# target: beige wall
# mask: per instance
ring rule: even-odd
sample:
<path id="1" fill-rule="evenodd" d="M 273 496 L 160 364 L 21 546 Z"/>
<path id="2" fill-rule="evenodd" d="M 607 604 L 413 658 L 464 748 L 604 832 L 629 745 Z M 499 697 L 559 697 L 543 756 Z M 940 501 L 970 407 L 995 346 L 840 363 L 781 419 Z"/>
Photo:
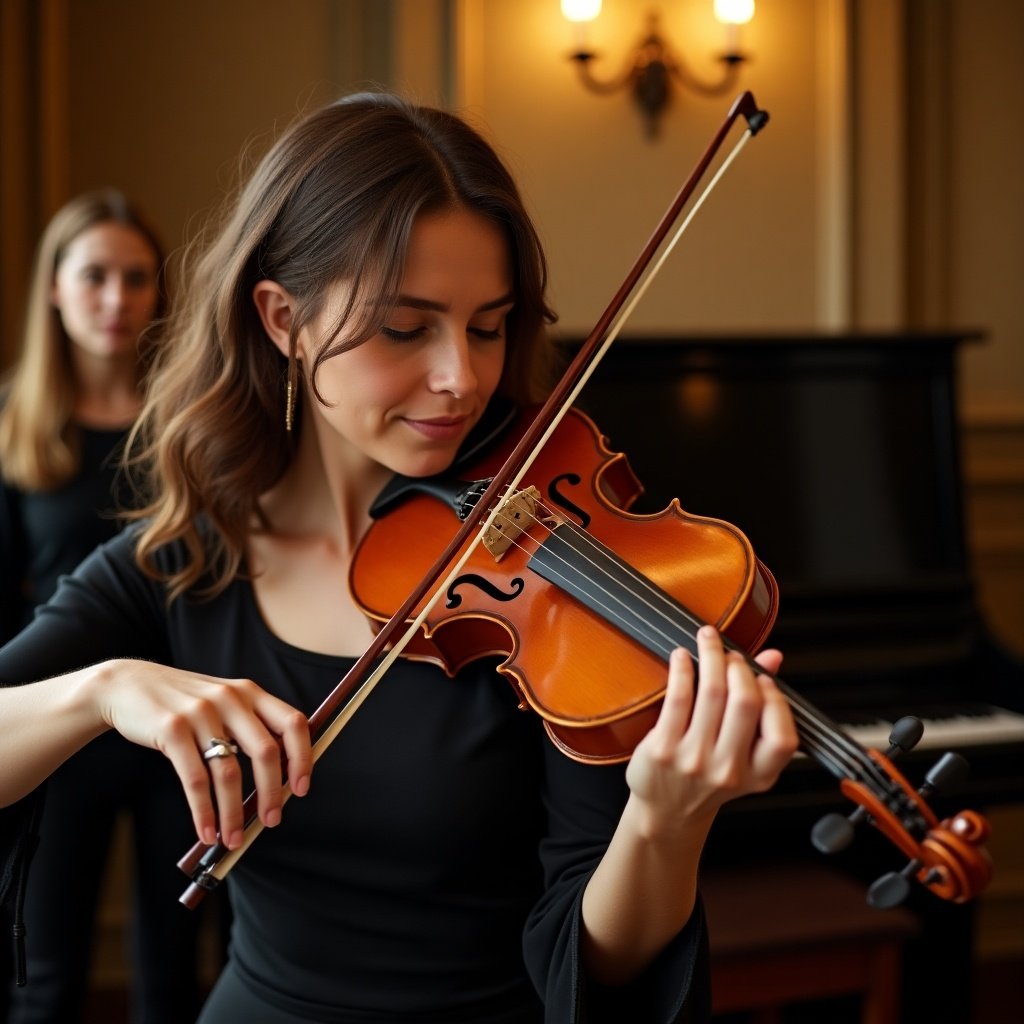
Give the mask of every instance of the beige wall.
<path id="1" fill-rule="evenodd" d="M 588 330 L 729 107 L 729 100 L 676 91 L 657 140 L 649 140 L 626 95 L 599 98 L 582 89 L 566 56 L 576 41 L 555 0 L 163 0 L 4 0 L 0 21 L 2 166 L 0 170 L 0 317 L 5 357 L 12 357 L 27 257 L 37 231 L 60 197 L 100 184 L 119 183 L 149 208 L 171 246 L 179 245 L 236 180 L 243 147 L 258 155 L 276 127 L 341 92 L 374 83 L 390 84 L 423 101 L 453 104 L 494 139 L 516 171 L 550 253 L 553 297 L 567 334 Z M 1024 6 L 1015 0 L 762 0 L 740 43 L 751 56 L 740 80 L 772 115 L 710 199 L 629 325 L 633 333 L 979 326 L 991 337 L 964 355 L 961 383 L 972 543 L 982 570 L 982 600 L 1007 641 L 1024 650 L 1024 314 L 1016 295 L 1024 257 L 1024 144 L 1012 118 L 1024 91 Z M 608 77 L 622 61 L 625 41 L 640 35 L 648 8 L 661 10 L 662 30 L 702 77 L 712 78 L 724 39 L 707 0 L 609 0 L 588 42 L 604 54 L 595 71 Z"/>
<path id="2" fill-rule="evenodd" d="M 516 170 L 546 240 L 551 260 L 553 296 L 567 333 L 585 333 L 595 321 L 729 109 L 734 93 L 710 99 L 683 92 L 674 96 L 657 141 L 648 139 L 627 94 L 599 98 L 581 88 L 567 56 L 574 37 L 553 0 L 469 0 L 461 6 L 472 35 L 471 63 L 463 77 L 462 107 L 485 124 Z M 801 88 L 815 76 L 814 36 L 816 26 L 806 1 L 778 0 L 771 22 L 755 18 L 742 42 L 755 56 L 742 80 L 773 117 L 767 129 L 751 143 L 695 221 L 661 277 L 636 312 L 629 328 L 638 333 L 672 333 L 689 330 L 811 327 L 815 323 L 817 199 L 814 89 Z M 663 4 L 662 30 L 693 53 L 694 72 L 712 80 L 719 72 L 711 55 L 723 49 L 724 33 L 712 16 L 710 2 Z M 624 41 L 642 34 L 646 6 L 608 0 L 601 20 L 592 28 L 590 45 L 607 56 L 596 62 L 595 74 L 611 78 L 625 61 Z M 773 48 L 769 39 L 789 40 Z"/>
<path id="3" fill-rule="evenodd" d="M 993 340 L 965 360 L 965 406 L 976 416 L 997 408 L 1004 420 L 1024 417 L 1024 315 L 1014 301 L 1014 281 L 1024 256 L 1024 143 L 1012 127 L 1013 98 L 1024 95 L 1024 70 L 1016 56 L 1024 31 L 1024 7 L 1012 0 L 763 0 L 740 42 L 752 57 L 741 78 L 773 116 L 711 199 L 634 321 L 637 333 L 862 326 L 899 327 L 910 321 L 989 327 Z M 114 181 L 148 205 L 173 246 L 235 181 L 242 147 L 261 149 L 276 126 L 340 92 L 374 82 L 390 83 L 428 102 L 451 102 L 480 123 L 514 165 L 550 250 L 554 298 L 570 333 L 588 328 L 719 122 L 731 100 L 676 92 L 658 141 L 647 140 L 626 96 L 596 97 L 581 89 L 566 55 L 575 41 L 554 0 L 183 0 L 138 5 L 134 0 L 4 0 L 5 23 L 17 9 L 56 11 L 65 50 L 48 40 L 46 52 L 66 52 L 64 69 L 47 73 L 59 96 L 43 112 L 62 136 L 42 168 L 66 193 Z M 620 67 L 625 41 L 640 35 L 648 6 L 661 8 L 663 30 L 701 76 L 713 77 L 723 38 L 708 0 L 664 0 L 661 5 L 605 0 L 605 13 L 590 34 L 602 75 Z M 923 256 L 908 231 L 932 241 L 939 219 L 944 260 L 927 309 L 909 308 L 907 278 Z M 926 125 L 929 166 L 917 174 L 908 138 L 921 130 Z M 924 223 L 907 224 L 914 201 L 929 185 L 936 191 Z M 934 53 L 933 68 L 910 69 L 904 54 Z M 16 59 L 4 48 L 4 75 Z M 925 116 L 908 125 L 908 109 Z"/>
<path id="4" fill-rule="evenodd" d="M 374 78 L 372 34 L 358 4 L 302 0 L 288 5 L 277 0 L 179 0 L 144 4 L 126 0 L 69 0 L 70 66 L 70 192 L 115 181 L 154 210 L 170 246 L 179 245 L 238 179 L 242 151 L 258 158 L 276 131 L 302 113 Z"/>

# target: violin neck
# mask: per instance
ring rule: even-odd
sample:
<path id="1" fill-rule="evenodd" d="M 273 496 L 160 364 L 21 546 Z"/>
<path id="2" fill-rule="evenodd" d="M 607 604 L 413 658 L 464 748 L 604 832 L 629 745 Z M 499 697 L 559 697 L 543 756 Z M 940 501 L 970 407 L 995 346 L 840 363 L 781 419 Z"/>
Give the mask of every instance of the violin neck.
<path id="1" fill-rule="evenodd" d="M 667 663 L 672 650 L 682 646 L 697 656 L 696 633 L 705 622 L 590 534 L 565 522 L 555 528 L 529 559 L 528 567 Z M 747 651 L 726 637 L 722 638 L 727 649 L 740 654 L 757 673 L 771 677 L 790 704 L 803 750 L 839 779 L 857 778 L 872 764 L 866 751 L 825 714 L 805 700 L 777 676 L 764 670 Z"/>

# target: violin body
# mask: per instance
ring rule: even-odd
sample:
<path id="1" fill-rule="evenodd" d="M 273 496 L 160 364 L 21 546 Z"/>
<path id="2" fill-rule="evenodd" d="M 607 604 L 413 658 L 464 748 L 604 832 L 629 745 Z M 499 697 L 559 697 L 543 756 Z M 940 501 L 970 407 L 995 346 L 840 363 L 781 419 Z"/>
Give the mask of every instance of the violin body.
<path id="1" fill-rule="evenodd" d="M 607 619 L 534 570 L 532 558 L 555 522 L 565 519 L 614 552 L 637 573 L 687 608 L 699 621 L 713 623 L 734 642 L 750 651 L 759 648 L 774 622 L 778 603 L 777 585 L 741 531 L 724 521 L 690 515 L 675 500 L 659 514 L 638 516 L 627 510 L 643 491 L 624 455 L 611 452 L 593 421 L 572 408 L 537 457 L 522 484 L 538 490 L 545 523 L 528 524 L 522 536 L 497 558 L 479 544 L 457 579 L 430 612 L 419 635 L 407 644 L 403 655 L 436 663 L 451 675 L 473 659 L 496 655 L 504 658 L 498 669 L 515 687 L 521 707 L 539 712 L 553 741 L 568 755 L 583 762 L 623 762 L 655 722 L 665 688 L 666 658 L 620 630 L 609 629 Z M 414 494 L 371 526 L 354 557 L 349 586 L 357 603 L 374 624 L 386 623 L 458 526 L 452 508 L 432 495 Z M 496 473 L 533 417 L 528 411 L 474 465 L 460 470 L 460 475 L 483 479 Z"/>

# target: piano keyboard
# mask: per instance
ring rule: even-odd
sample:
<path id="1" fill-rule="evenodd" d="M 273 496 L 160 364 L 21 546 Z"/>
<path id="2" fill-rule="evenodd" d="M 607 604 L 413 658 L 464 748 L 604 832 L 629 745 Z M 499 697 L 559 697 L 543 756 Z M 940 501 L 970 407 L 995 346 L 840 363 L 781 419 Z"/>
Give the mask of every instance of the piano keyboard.
<path id="1" fill-rule="evenodd" d="M 924 734 L 914 750 L 941 748 L 945 749 L 1019 742 L 1024 742 L 1024 715 L 991 705 L 972 705 L 964 707 L 959 706 L 930 715 L 924 710 L 916 714 L 924 726 Z M 885 718 L 870 722 L 842 723 L 843 730 L 863 746 L 886 751 L 892 722 Z"/>

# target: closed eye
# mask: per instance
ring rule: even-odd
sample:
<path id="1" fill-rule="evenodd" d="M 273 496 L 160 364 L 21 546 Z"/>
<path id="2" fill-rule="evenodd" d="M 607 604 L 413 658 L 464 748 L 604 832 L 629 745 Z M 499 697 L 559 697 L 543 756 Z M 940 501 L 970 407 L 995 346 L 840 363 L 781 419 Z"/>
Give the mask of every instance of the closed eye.
<path id="1" fill-rule="evenodd" d="M 488 329 L 477 327 L 468 327 L 469 333 L 485 340 L 500 340 L 503 336 L 503 331 L 501 328 L 493 329 Z"/>
<path id="2" fill-rule="evenodd" d="M 421 326 L 405 331 L 385 326 L 380 328 L 380 333 L 384 336 L 395 341 L 410 341 L 422 336 L 426 331 L 426 326 Z"/>

